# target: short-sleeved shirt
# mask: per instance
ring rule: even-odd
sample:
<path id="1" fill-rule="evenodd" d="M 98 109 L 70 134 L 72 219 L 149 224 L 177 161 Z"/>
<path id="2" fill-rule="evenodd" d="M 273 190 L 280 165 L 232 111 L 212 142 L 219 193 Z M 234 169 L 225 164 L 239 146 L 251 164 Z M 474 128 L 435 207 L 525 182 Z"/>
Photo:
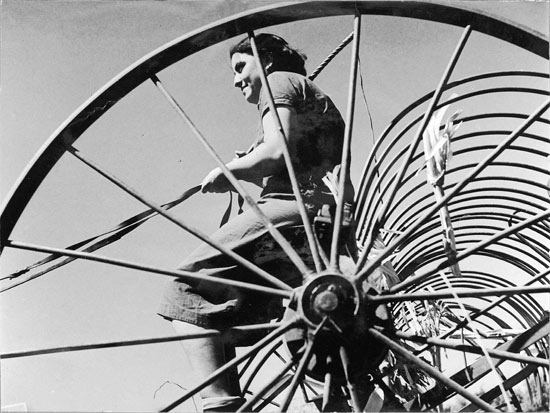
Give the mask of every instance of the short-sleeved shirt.
<path id="1" fill-rule="evenodd" d="M 278 71 L 270 74 L 268 79 L 274 102 L 276 106 L 287 106 L 293 108 L 296 112 L 297 118 L 289 146 L 296 149 L 290 153 L 294 155 L 293 163 L 301 193 L 306 203 L 312 201 L 329 191 L 322 179 L 328 172 L 332 172 L 335 166 L 341 163 L 345 124 L 340 113 L 328 95 L 304 76 L 295 73 Z M 264 179 L 264 188 L 261 196 L 273 194 L 292 194 L 292 189 L 286 168 L 281 172 Z M 259 114 L 261 118 L 270 110 L 268 94 L 266 90 L 262 88 L 258 105 Z M 263 143 L 263 133 L 260 133 L 256 145 Z"/>

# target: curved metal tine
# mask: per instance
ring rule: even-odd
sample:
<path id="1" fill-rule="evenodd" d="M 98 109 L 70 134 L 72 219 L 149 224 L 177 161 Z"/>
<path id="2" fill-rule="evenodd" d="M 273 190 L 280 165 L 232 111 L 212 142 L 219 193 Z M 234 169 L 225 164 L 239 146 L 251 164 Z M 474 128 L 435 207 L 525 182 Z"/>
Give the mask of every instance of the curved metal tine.
<path id="1" fill-rule="evenodd" d="M 271 90 L 263 64 L 260 58 L 256 43 L 255 36 L 253 31 L 249 31 L 248 34 L 251 46 L 257 66 L 261 69 L 259 71 L 262 87 L 267 92 L 269 108 L 275 122 L 278 132 L 278 136 L 282 143 L 281 147 L 283 151 L 284 158 L 294 195 L 296 199 L 306 234 L 309 246 L 317 273 L 322 271 L 321 262 L 311 223 L 300 192 L 294 168 L 288 146 L 288 141 L 280 120 L 275 104 Z"/>
<path id="2" fill-rule="evenodd" d="M 453 213 L 457 220 L 473 216 L 473 213 L 481 208 L 494 208 L 495 203 L 500 202 L 499 208 L 506 208 L 511 211 L 505 215 L 500 213 L 500 216 L 509 223 L 511 213 L 517 212 L 530 213 L 524 207 L 528 206 L 534 209 L 545 209 L 541 206 L 547 203 L 547 198 L 538 195 L 533 191 L 527 191 L 517 188 L 505 188 L 500 185 L 490 185 L 492 181 L 501 181 L 505 180 L 520 185 L 527 185 L 544 190 L 545 186 L 534 181 L 525 180 L 520 178 L 499 176 L 486 176 L 475 180 L 480 184 L 482 181 L 489 182 L 489 185 L 482 188 L 461 191 L 460 199 L 454 200 L 453 204 L 449 203 L 449 207 L 453 206 Z M 412 208 L 397 215 L 393 220 L 393 226 L 404 228 L 408 227 L 413 220 L 414 216 L 425 208 L 428 195 L 415 198 L 416 205 Z M 414 192 L 420 188 L 418 184 L 414 189 L 408 192 L 405 196 L 407 199 L 414 194 Z M 475 166 L 475 164 L 469 164 L 460 169 L 465 170 Z M 504 205 L 501 201 L 507 201 L 511 204 Z M 486 193 L 488 191 L 496 192 L 494 194 Z M 507 196 L 510 192 L 515 196 Z M 540 205 L 533 201 L 541 201 Z M 496 161 L 493 165 L 499 165 Z M 397 204 L 403 204 L 402 200 Z M 458 212 L 463 215 L 457 216 Z M 432 217 L 428 223 L 433 221 Z M 546 225 L 540 222 L 541 226 Z M 504 164 L 499 164 L 502 166 L 507 166 Z M 463 207 L 458 205 L 463 203 Z"/>
<path id="3" fill-rule="evenodd" d="M 289 406 L 302 378 L 304 374 L 308 364 L 313 354 L 314 340 L 310 340 L 307 345 L 306 349 L 294 374 L 293 378 L 286 396 L 280 408 L 279 412 L 287 412 Z"/>
<path id="4" fill-rule="evenodd" d="M 478 346 L 481 350 L 490 368 L 495 374 L 499 378 L 499 374 L 497 373 L 495 365 L 486 348 L 483 343 L 477 328 L 475 326 L 471 320 L 469 320 L 470 328 L 474 333 Z M 509 396 L 504 388 L 502 379 L 499 379 L 498 386 L 501 391 L 501 394 L 505 401 L 508 411 L 513 411 L 512 405 Z M 461 298 L 454 293 L 454 297 L 455 301 L 459 306 L 461 310 L 468 320 L 469 317 L 463 302 Z M 439 274 L 443 279 L 445 283 L 452 292 L 453 288 L 444 271 L 440 271 Z M 550 288 L 548 291 L 550 292 Z"/>
<path id="5" fill-rule="evenodd" d="M 513 132 L 504 140 L 482 161 L 477 166 L 469 175 L 459 182 L 446 194 L 442 200 L 436 203 L 430 208 L 416 221 L 409 227 L 368 264 L 356 276 L 356 280 L 361 280 L 369 276 L 377 266 L 408 238 L 423 224 L 431 217 L 433 213 L 439 209 L 442 205 L 446 204 L 464 188 L 469 183 L 508 146 L 550 107 L 550 99 L 548 99 L 538 108 Z M 399 284 L 392 288 L 398 288 Z"/>
<path id="6" fill-rule="evenodd" d="M 510 297 L 502 297 L 482 309 L 480 309 L 470 314 L 469 315 L 469 320 L 466 319 L 456 325 L 448 331 L 436 337 L 438 339 L 444 339 L 450 336 L 457 331 L 464 327 L 468 325 L 470 319 L 471 321 L 483 315 L 491 310 L 508 299 Z M 534 277 L 528 282 L 523 285 L 524 287 L 534 283 L 547 277 L 550 273 L 550 269 L 548 269 Z M 432 346 L 428 344 L 428 345 L 422 348 L 415 352 L 415 354 L 419 354 L 424 351 L 430 348 Z"/>
<path id="7" fill-rule="evenodd" d="M 183 222 L 172 213 L 145 197 L 113 175 L 106 171 L 84 156 L 75 148 L 71 146 L 66 149 L 71 154 L 114 184 L 144 204 L 155 210 L 157 213 L 188 232 L 192 234 L 214 248 L 223 253 L 244 267 L 276 286 L 285 290 L 292 290 L 290 286 L 241 256 L 237 254 L 232 250 L 212 239 L 197 229 L 188 225 Z"/>
<path id="8" fill-rule="evenodd" d="M 220 157 L 176 101 L 168 92 L 164 87 L 156 75 L 152 75 L 151 79 L 155 85 L 189 127 L 206 149 L 209 154 L 213 157 L 225 176 L 237 191 L 263 222 L 266 228 L 290 259 L 299 271 L 305 276 L 311 272 L 294 249 L 258 206 L 256 202 L 244 188 L 232 172 L 227 167 Z"/>
<path id="9" fill-rule="evenodd" d="M 495 294 L 493 288 L 490 295 L 500 295 L 502 298 L 496 302 L 483 294 L 474 294 L 479 298 L 478 305 L 484 304 L 486 307 L 482 308 L 472 307 L 470 310 L 473 317 L 477 318 L 482 315 L 499 323 L 499 317 L 494 312 L 490 312 L 487 308 L 493 308 L 500 303 L 506 302 L 509 307 L 517 313 L 530 314 L 537 315 L 529 318 L 528 322 L 535 322 L 545 311 L 544 307 L 533 297 L 533 293 L 540 293 L 544 292 L 547 296 L 550 287 L 541 282 L 541 285 L 534 287 L 534 292 L 532 287 L 526 286 L 513 287 L 515 290 L 508 288 Z M 461 284 L 468 283 L 470 291 L 483 291 L 491 284 L 493 279 L 500 285 L 506 285 L 506 281 L 501 277 L 497 277 L 490 273 L 476 272 L 471 272 L 469 270 L 464 279 L 459 280 L 455 278 L 455 281 Z M 452 323 L 444 330 L 450 329 L 447 333 L 436 336 L 441 338 L 450 336 L 458 330 L 466 328 L 469 321 L 464 318 L 460 319 L 453 319 Z M 441 281 L 437 281 L 432 277 L 428 277 L 433 280 L 417 284 L 414 289 L 417 291 L 423 289 L 429 285 L 437 289 L 441 288 Z M 393 313 L 398 314 L 406 310 L 405 305 L 395 302 Z M 409 292 L 406 294 L 398 294 L 397 297 L 409 296 Z M 509 312 L 505 306 L 501 306 L 502 311 Z M 464 295 L 456 290 L 458 296 Z M 478 283 L 477 280 L 485 280 Z M 459 328 L 453 328 L 456 324 Z M 418 300 L 425 301 L 425 298 Z M 433 301 L 430 297 L 428 300 Z M 389 295 L 394 297 L 397 295 Z"/>
<path id="10" fill-rule="evenodd" d="M 513 393 L 515 386 L 522 382 L 526 383 L 531 393 L 531 385 L 528 380 L 529 376 L 533 375 L 538 376 L 538 371 L 536 366 L 528 366 L 515 374 L 504 381 L 504 387 L 509 391 Z M 498 387 L 494 387 L 488 391 L 485 392 L 480 396 L 488 400 L 492 400 L 498 397 L 500 389 Z M 472 404 L 464 407 L 459 412 L 474 412 L 478 410 L 476 406 Z M 516 407 L 516 411 L 522 411 L 520 404 L 521 404 L 517 398 L 514 393 L 514 402 Z M 543 384 L 539 382 L 539 386 L 543 386 Z"/>
<path id="11" fill-rule="evenodd" d="M 284 324 L 259 341 L 238 357 L 236 357 L 228 362 L 213 373 L 201 383 L 185 393 L 185 394 L 165 408 L 160 411 L 162 412 L 166 412 L 173 409 L 215 381 L 229 370 L 236 366 L 246 359 L 253 356 L 264 347 L 274 340 L 276 339 L 289 330 L 295 327 L 300 323 L 300 319 L 297 317 L 294 319 Z"/>
<path id="12" fill-rule="evenodd" d="M 511 296 L 519 294 L 527 294 L 550 293 L 550 285 L 544 286 L 526 287 L 510 287 L 478 289 L 464 288 L 457 289 L 453 288 L 446 290 L 439 290 L 432 292 L 409 292 L 406 294 L 398 294 L 366 295 L 366 300 L 370 303 L 392 303 L 425 300 L 436 300 L 454 298 L 469 298 L 476 297 L 501 296 Z"/>
<path id="13" fill-rule="evenodd" d="M 298 387 L 298 386 L 304 375 L 308 364 L 313 354 L 313 349 L 315 344 L 315 340 L 318 334 L 322 329 L 329 319 L 326 315 L 316 328 L 314 332 L 309 335 L 305 350 L 300 360 L 300 362 L 296 370 L 292 381 L 286 397 L 281 405 L 280 412 L 286 412 Z"/>
<path id="14" fill-rule="evenodd" d="M 520 230 L 550 217 L 550 210 L 546 210 L 532 217 L 510 227 L 482 241 L 470 248 L 459 253 L 453 261 L 447 260 L 437 265 L 436 268 L 426 270 L 415 275 L 407 278 L 403 281 L 395 285 L 388 290 L 388 293 L 396 293 L 424 278 L 435 274 L 444 269 L 453 262 L 459 262 L 478 251 Z"/>
<path id="15" fill-rule="evenodd" d="M 421 138 L 430 120 L 436 106 L 442 94 L 463 50 L 471 32 L 471 26 L 466 26 L 455 50 L 430 102 L 420 125 L 409 147 L 409 149 L 400 167 L 399 172 L 388 195 L 387 202 L 383 206 L 371 230 L 366 243 L 357 263 L 356 271 L 359 271 L 365 263 L 380 229 L 385 221 L 387 212 L 393 202 L 409 164 L 417 148 Z"/>
<path id="16" fill-rule="evenodd" d="M 397 338 L 406 340 L 421 344 L 430 344 L 430 347 L 433 346 L 451 349 L 472 354 L 482 354 L 483 352 L 480 347 L 465 344 L 459 340 L 439 339 L 441 338 L 428 337 L 396 331 L 395 334 Z M 529 356 L 507 351 L 486 348 L 487 353 L 493 358 L 498 358 L 504 360 L 516 361 L 521 363 L 525 363 L 548 368 L 550 367 L 550 360 L 538 357 Z M 416 351 L 415 350 L 416 355 L 421 354 Z"/>
<path id="17" fill-rule="evenodd" d="M 339 248 L 339 241 L 343 220 L 346 185 L 349 176 L 351 139 L 353 126 L 358 65 L 360 41 L 361 23 L 361 15 L 357 11 L 354 17 L 353 45 L 352 50 L 347 109 L 341 165 L 339 174 L 338 191 L 338 201 L 336 205 L 336 211 L 333 226 L 333 230 L 331 247 L 330 266 L 331 270 L 339 271 L 339 262 L 338 258 Z"/>
<path id="18" fill-rule="evenodd" d="M 446 376 L 438 370 L 407 350 L 399 344 L 382 333 L 373 328 L 369 328 L 368 332 L 376 339 L 382 342 L 395 352 L 398 353 L 408 361 L 416 365 L 429 375 L 469 400 L 484 411 L 495 412 L 499 411 L 489 404 L 457 383 Z"/>
<path id="19" fill-rule="evenodd" d="M 131 261 L 111 258 L 94 254 L 59 248 L 54 248 L 8 240 L 4 246 L 25 250 L 55 254 L 84 259 L 132 269 L 190 280 L 206 281 L 220 284 L 264 293 L 284 298 L 292 298 L 293 294 L 291 291 L 266 287 L 260 285 L 220 278 L 182 270 L 178 270 L 162 269 L 155 266 L 137 263 Z"/>
<path id="20" fill-rule="evenodd" d="M 4 353 L 0 354 L 0 359 L 7 359 L 24 357 L 48 354 L 56 353 L 103 349 L 107 348 L 124 347 L 139 345 L 153 344 L 202 338 L 224 335 L 230 335 L 253 331 L 273 329 L 277 328 L 283 325 L 282 323 L 264 323 L 262 324 L 234 327 L 221 334 L 219 330 L 206 330 L 199 334 L 172 335 L 168 336 L 129 340 L 113 341 L 107 342 L 86 344 L 67 346 L 46 348 L 42 349 L 21 351 L 8 353 Z"/>
<path id="21" fill-rule="evenodd" d="M 288 372 L 298 361 L 294 359 L 290 359 L 285 365 L 281 371 L 271 380 L 266 384 L 258 391 L 253 395 L 253 397 L 240 407 L 236 412 L 252 411 L 252 406 L 262 398 L 269 390 L 273 389 L 274 386 L 281 381 Z"/>
<path id="22" fill-rule="evenodd" d="M 266 354 L 262 358 L 262 359 L 258 361 L 254 369 L 251 373 L 246 382 L 242 388 L 242 394 L 246 393 L 252 382 L 256 376 L 258 372 L 263 366 L 268 359 L 274 354 L 275 354 L 277 349 L 283 344 L 283 340 L 275 341 L 270 348 L 266 350 Z M 239 372 L 239 378 L 242 378 L 244 373 L 250 366 L 250 364 L 255 360 L 251 358 L 243 368 Z"/>
<path id="23" fill-rule="evenodd" d="M 358 208 L 362 208 L 358 222 L 358 227 L 361 228 L 358 239 L 364 240 L 366 228 L 370 228 L 372 220 L 370 216 L 369 212 L 384 202 L 382 196 L 368 198 L 368 203 L 365 196 L 360 193 L 357 198 L 362 200 L 358 203 Z M 390 144 L 382 153 L 380 161 L 371 175 L 377 174 L 379 170 L 378 165 L 383 163 L 391 148 L 416 124 L 420 122 L 422 118 L 419 116 L 409 123 L 397 133 L 395 137 Z M 461 117 L 455 121 L 465 123 L 475 120 L 500 117 L 525 120 L 529 115 L 510 113 L 479 114 L 472 116 Z M 441 109 L 454 103 L 459 102 L 468 98 L 478 96 L 487 91 L 477 91 L 468 93 L 455 98 L 451 98 L 441 104 L 437 105 L 436 109 Z M 410 190 L 405 197 L 403 196 L 388 209 L 386 216 L 390 216 L 410 194 Z M 385 165 L 391 165 L 398 159 L 405 154 L 405 149 L 401 149 L 391 160 L 386 160 Z M 464 134 L 453 139 L 454 143 L 470 137 L 478 137 L 477 133 Z M 372 177 L 366 182 L 373 182 L 371 189 L 380 193 L 380 178 L 375 183 Z M 502 131 L 487 131 L 482 132 L 482 134 L 502 134 L 509 135 L 511 131 L 506 132 Z M 381 170 L 381 178 L 384 179 L 390 172 L 391 167 L 387 167 Z M 387 187 L 391 185 L 397 175 L 396 171 L 392 176 L 388 177 L 388 182 Z M 403 184 L 408 182 L 417 174 L 413 171 L 408 177 L 403 180 Z M 533 134 L 525 134 L 522 136 L 527 137 L 544 140 L 543 138 Z M 538 118 L 537 122 L 549 124 L 549 120 Z M 542 95 L 547 95 L 547 91 L 540 89 L 536 93 Z M 475 148 L 468 148 L 470 149 L 457 151 L 456 154 L 463 153 L 469 150 L 475 150 Z M 391 228 L 392 226 L 390 222 L 384 222 L 385 228 Z M 526 89 L 522 92 L 530 93 L 534 89 Z M 516 88 L 504 88 L 510 91 L 518 89 Z M 505 92 L 505 90 L 499 88 L 498 91 Z M 371 154 L 375 151 L 376 147 L 372 149 Z M 494 92 L 498 89 L 492 89 Z M 463 164 L 461 168 L 466 167 Z M 449 172 L 453 172 L 452 168 Z"/>

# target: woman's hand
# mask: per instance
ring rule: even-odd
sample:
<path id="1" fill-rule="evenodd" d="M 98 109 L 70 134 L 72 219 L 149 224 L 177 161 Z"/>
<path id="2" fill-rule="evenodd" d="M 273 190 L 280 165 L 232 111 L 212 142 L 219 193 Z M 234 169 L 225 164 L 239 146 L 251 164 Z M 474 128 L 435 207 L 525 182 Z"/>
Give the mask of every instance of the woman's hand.
<path id="1" fill-rule="evenodd" d="M 232 186 L 219 167 L 210 171 L 203 180 L 201 184 L 201 193 L 223 193 L 229 191 L 232 187 Z"/>

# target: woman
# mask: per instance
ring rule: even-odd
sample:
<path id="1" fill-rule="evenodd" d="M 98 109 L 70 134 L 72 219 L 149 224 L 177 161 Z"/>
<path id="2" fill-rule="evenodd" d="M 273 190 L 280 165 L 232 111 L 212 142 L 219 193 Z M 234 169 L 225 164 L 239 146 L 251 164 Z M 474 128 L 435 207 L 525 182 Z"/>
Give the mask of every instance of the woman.
<path id="1" fill-rule="evenodd" d="M 269 34 L 258 34 L 256 41 L 261 61 L 266 71 L 277 111 L 285 134 L 302 196 L 309 216 L 313 217 L 323 204 L 334 204 L 334 198 L 329 189 L 323 182 L 323 178 L 340 164 L 342 152 L 344 125 L 342 117 L 328 96 L 305 77 L 305 56 L 290 46 L 280 37 Z M 259 67 L 256 63 L 248 37 L 231 48 L 230 55 L 234 76 L 234 86 L 240 89 L 246 101 L 257 106 L 261 121 L 261 132 L 251 150 L 238 156 L 226 165 L 239 180 L 264 183 L 258 206 L 276 227 L 283 228 L 301 224 L 301 219 L 284 161 L 282 144 L 273 115 L 270 111 L 267 93 L 262 87 Z M 188 284 L 176 279 L 166 291 L 159 314 L 171 321 L 179 334 L 199 333 L 205 329 L 221 329 L 236 325 L 263 322 L 273 317 L 273 307 L 265 304 L 266 298 L 250 292 L 202 282 Z M 266 229 L 254 211 L 249 209 L 220 228 L 211 238 L 232 248 L 239 254 L 267 270 L 275 263 L 260 259 L 255 248 L 260 237 L 265 237 Z M 208 245 L 198 248 L 182 265 L 181 269 L 221 277 L 256 282 L 257 278 L 237 266 L 234 262 Z M 216 338 L 182 341 L 192 367 L 202 380 L 226 362 L 235 351 Z M 236 377 L 230 374 L 216 381 L 201 392 L 204 411 L 235 411 L 243 402 Z M 202 181 L 202 192 L 228 192 L 232 187 L 220 169 L 216 167 Z M 296 279 L 285 270 L 286 278 L 276 273 L 287 282 L 296 285 Z M 347 199 L 353 199 L 352 189 L 349 183 Z"/>

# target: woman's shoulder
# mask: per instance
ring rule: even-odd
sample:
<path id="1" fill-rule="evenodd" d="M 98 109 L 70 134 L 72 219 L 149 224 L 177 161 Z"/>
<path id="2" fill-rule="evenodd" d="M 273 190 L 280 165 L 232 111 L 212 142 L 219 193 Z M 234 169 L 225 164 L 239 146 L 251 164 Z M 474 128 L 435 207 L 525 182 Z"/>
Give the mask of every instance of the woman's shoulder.
<path id="1" fill-rule="evenodd" d="M 276 71 L 268 74 L 268 80 L 271 87 L 285 87 L 302 88 L 306 85 L 308 81 L 306 77 L 294 72 Z"/>
<path id="2" fill-rule="evenodd" d="M 302 75 L 294 72 L 276 71 L 267 75 L 271 90 L 277 90 L 296 93 L 303 96 L 304 98 L 309 96 L 326 97 L 326 93 L 312 81 L 308 79 L 308 77 Z"/>

